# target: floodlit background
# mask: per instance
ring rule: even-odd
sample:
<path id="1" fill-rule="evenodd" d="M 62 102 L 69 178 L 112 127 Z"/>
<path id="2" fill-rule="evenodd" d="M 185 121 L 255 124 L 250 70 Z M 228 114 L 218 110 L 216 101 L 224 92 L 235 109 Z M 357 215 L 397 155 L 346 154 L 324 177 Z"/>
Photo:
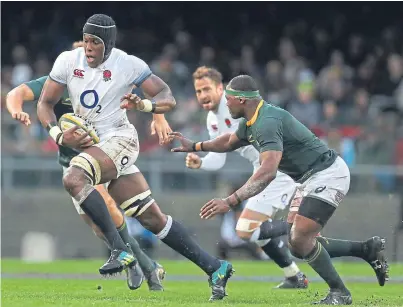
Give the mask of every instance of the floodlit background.
<path id="1" fill-rule="evenodd" d="M 2 3 L 1 113 L 2 125 L 2 257 L 23 257 L 40 259 L 101 257 L 107 255 L 104 245 L 78 217 L 69 197 L 61 185 L 61 168 L 56 161 L 57 148 L 37 119 L 35 103 L 27 103 L 24 108 L 31 114 L 33 124 L 27 128 L 12 119 L 4 106 L 7 91 L 22 83 L 48 74 L 57 55 L 81 38 L 81 30 L 87 18 L 95 13 L 104 13 L 113 17 L 119 29 L 117 47 L 146 60 L 154 73 L 167 82 L 177 99 L 177 108 L 167 116 L 173 129 L 193 139 L 202 140 L 208 137 L 205 124 L 206 114 L 196 103 L 191 74 L 200 65 L 214 66 L 222 72 L 226 81 L 239 74 L 251 74 L 259 83 L 261 92 L 266 100 L 286 109 L 332 147 L 337 150 L 349 165 L 352 175 L 351 189 L 346 199 L 323 233 L 328 236 L 343 238 L 363 239 L 375 235 L 387 236 L 389 259 L 403 261 L 403 235 L 403 127 L 402 123 L 403 101 L 403 31 L 401 3 L 319 3 L 227 2 L 223 3 L 205 2 L 151 3 L 127 2 L 32 2 L 24 3 Z M 251 173 L 251 166 L 236 154 L 231 154 L 225 167 L 219 173 L 187 170 L 184 164 L 184 155 L 169 153 L 170 147 L 160 147 L 155 137 L 151 137 L 149 127 L 151 116 L 143 113 L 128 112 L 140 135 L 141 153 L 137 164 L 147 178 L 157 201 L 163 210 L 183 222 L 208 251 L 218 254 L 218 243 L 221 237 L 220 220 L 201 221 L 198 216 L 199 208 L 212 197 L 226 195 L 233 185 L 242 184 Z M 142 242 L 157 258 L 180 257 L 161 245 L 148 233 L 136 227 L 135 232 L 142 238 Z M 243 251 L 233 251 L 230 257 L 250 257 Z"/>

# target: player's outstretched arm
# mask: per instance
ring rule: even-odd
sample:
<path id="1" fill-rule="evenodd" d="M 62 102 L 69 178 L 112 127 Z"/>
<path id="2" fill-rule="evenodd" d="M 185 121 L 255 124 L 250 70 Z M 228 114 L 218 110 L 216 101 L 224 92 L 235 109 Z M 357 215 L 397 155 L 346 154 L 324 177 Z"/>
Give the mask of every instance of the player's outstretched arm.
<path id="1" fill-rule="evenodd" d="M 260 162 L 261 166 L 259 168 L 241 188 L 225 199 L 230 206 L 236 206 L 243 201 L 248 199 L 260 193 L 275 179 L 279 163 L 282 157 L 282 151 L 277 151 L 271 150 L 260 153 Z"/>
<path id="2" fill-rule="evenodd" d="M 235 150 L 243 146 L 250 145 L 245 142 L 241 140 L 233 133 L 229 133 L 221 135 L 214 139 L 206 141 L 200 142 L 194 142 L 182 136 L 182 134 L 178 132 L 171 132 L 170 136 L 180 141 L 181 147 L 174 148 L 170 151 L 175 152 L 195 152 L 199 151 L 214 152 L 230 152 Z"/>
<path id="3" fill-rule="evenodd" d="M 238 206 L 241 202 L 258 194 L 264 190 L 276 176 L 278 165 L 282 156 L 282 151 L 264 151 L 260 156 L 261 165 L 257 172 L 238 190 L 225 199 L 221 199 L 217 198 L 209 201 L 200 209 L 200 217 L 203 219 L 209 219 L 218 214 L 226 213 L 232 208 Z"/>
<path id="4" fill-rule="evenodd" d="M 6 101 L 6 105 L 9 112 L 13 118 L 28 126 L 31 124 L 29 113 L 23 112 L 23 105 L 24 101 L 33 101 L 35 98 L 34 94 L 30 87 L 25 84 L 21 84 L 13 89 L 7 94 Z"/>

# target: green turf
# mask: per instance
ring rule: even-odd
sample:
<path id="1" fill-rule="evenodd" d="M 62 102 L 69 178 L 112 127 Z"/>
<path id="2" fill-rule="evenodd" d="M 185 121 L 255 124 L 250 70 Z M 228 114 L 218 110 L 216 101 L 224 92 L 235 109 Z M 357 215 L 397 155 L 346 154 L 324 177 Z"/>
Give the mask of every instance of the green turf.
<path id="1" fill-rule="evenodd" d="M 45 273 L 97 273 L 100 266 L 104 263 L 106 259 L 88 260 L 60 260 L 50 263 L 24 263 L 18 260 L 10 259 L 1 260 L 2 272 L 9 273 L 23 273 L 30 272 L 34 273 L 38 272 Z M 249 261 L 232 261 L 237 275 L 244 276 L 264 276 L 268 275 L 277 276 L 281 276 L 282 272 L 273 262 Z M 188 261 L 182 261 L 162 260 L 160 262 L 166 269 L 169 274 L 176 275 L 196 275 L 201 276 L 205 274 L 195 265 Z M 364 262 L 335 262 L 335 265 L 340 275 L 347 276 L 372 276 L 373 272 L 369 265 Z M 391 276 L 403 276 L 403 264 L 391 264 Z M 309 275 L 316 274 L 306 263 L 298 263 L 301 269 Z"/>
<path id="2" fill-rule="evenodd" d="M 73 280 L 24 280 L 4 279 L 2 283 L 2 306 L 19 307 L 34 307 L 67 306 L 76 307 L 93 306 L 106 307 L 139 306 L 143 307 L 148 306 L 212 306 L 207 302 L 210 292 L 206 282 L 165 282 L 166 291 L 161 293 L 150 293 L 145 286 L 135 291 L 131 291 L 126 288 L 124 281 L 109 280 L 103 281 Z M 243 282 L 229 283 L 228 290 L 229 296 L 222 302 L 214 303 L 227 306 L 305 306 L 324 295 L 327 291 L 324 285 L 313 285 L 310 290 L 304 291 L 274 290 L 270 289 L 275 284 L 265 283 Z M 391 285 L 381 288 L 374 284 L 370 285 L 354 284 L 349 286 L 353 294 L 354 306 L 402 306 L 403 298 L 402 285 Z M 102 285 L 102 289 L 97 291 L 98 285 Z"/>
<path id="3" fill-rule="evenodd" d="M 211 293 L 206 282 L 195 281 L 178 282 L 169 280 L 164 283 L 166 291 L 162 293 L 150 293 L 145 283 L 140 290 L 129 291 L 124 280 L 84 280 L 16 279 L 2 278 L 2 306 L 9 307 L 31 307 L 69 306 L 74 307 L 95 306 L 99 307 L 154 306 L 212 306 L 207 301 Z M 308 306 L 310 302 L 318 299 L 326 294 L 326 286 L 322 283 L 312 283 L 307 291 L 273 290 L 274 283 L 233 281 L 229 281 L 228 288 L 229 296 L 222 302 L 213 303 L 214 305 L 235 306 L 263 306 L 267 307 L 290 306 Z M 403 284 L 389 284 L 381 288 L 375 283 L 347 283 L 347 284 L 353 294 L 354 306 L 364 306 L 368 307 L 383 306 L 403 306 Z M 73 260 L 42 264 L 28 264 L 15 260 L 2 260 L 2 272 L 11 273 L 25 273 L 29 272 L 44 273 L 97 273 L 98 267 L 102 264 L 102 260 L 80 261 Z M 272 276 L 281 276 L 281 271 L 271 263 L 263 262 L 233 261 L 237 276 L 267 275 Z M 166 261 L 161 261 L 167 269 L 168 275 L 203 275 L 198 268 L 186 261 Z M 368 265 L 356 263 L 338 263 L 338 267 L 344 276 L 372 276 L 372 271 Z M 393 265 L 391 271 L 392 276 L 403 276 L 403 265 Z M 301 266 L 311 277 L 311 272 L 305 265 Z M 102 289 L 98 291 L 97 287 L 102 285 Z"/>

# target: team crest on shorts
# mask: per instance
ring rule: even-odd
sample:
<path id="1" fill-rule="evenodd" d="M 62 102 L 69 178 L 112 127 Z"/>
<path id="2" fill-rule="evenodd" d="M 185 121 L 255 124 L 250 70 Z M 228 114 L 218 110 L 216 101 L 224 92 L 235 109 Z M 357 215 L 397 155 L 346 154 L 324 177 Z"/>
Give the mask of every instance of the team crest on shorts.
<path id="1" fill-rule="evenodd" d="M 106 82 L 111 80 L 111 77 L 112 75 L 110 70 L 104 70 L 103 73 L 103 80 Z"/>

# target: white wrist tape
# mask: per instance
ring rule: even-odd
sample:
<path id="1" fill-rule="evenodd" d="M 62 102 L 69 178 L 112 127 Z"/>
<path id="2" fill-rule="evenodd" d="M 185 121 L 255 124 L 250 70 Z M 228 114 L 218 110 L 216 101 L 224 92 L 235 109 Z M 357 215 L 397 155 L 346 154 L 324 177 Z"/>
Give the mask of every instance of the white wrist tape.
<path id="1" fill-rule="evenodd" d="M 58 145 L 61 145 L 63 140 L 63 133 L 59 126 L 53 126 L 49 131 L 49 133 L 52 138 Z"/>
<path id="2" fill-rule="evenodd" d="M 143 99 L 142 102 L 143 100 L 144 108 L 140 111 L 145 112 L 152 112 L 153 110 L 153 105 L 152 101 L 151 101 L 147 99 Z"/>

